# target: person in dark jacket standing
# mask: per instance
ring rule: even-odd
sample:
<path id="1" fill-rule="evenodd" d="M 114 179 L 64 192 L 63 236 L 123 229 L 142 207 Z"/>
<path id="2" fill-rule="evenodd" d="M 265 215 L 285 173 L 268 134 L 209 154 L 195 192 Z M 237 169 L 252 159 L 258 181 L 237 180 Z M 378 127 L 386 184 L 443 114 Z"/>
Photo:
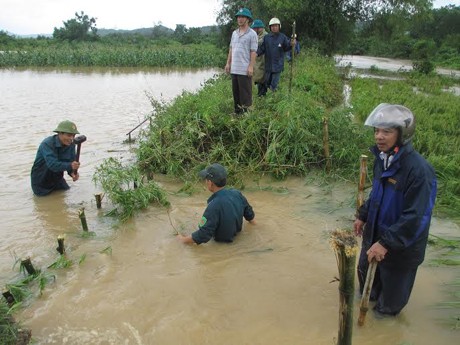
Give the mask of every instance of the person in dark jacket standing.
<path id="1" fill-rule="evenodd" d="M 258 91 L 258 96 L 264 96 L 267 91 L 267 87 L 265 81 L 265 56 L 257 56 L 255 63 L 253 79 L 255 84 L 257 85 Z M 265 36 L 268 34 L 265 29 L 263 21 L 259 19 L 255 19 L 251 27 L 258 35 L 258 46 L 260 47 L 262 44 Z"/>
<path id="2" fill-rule="evenodd" d="M 362 294 L 369 262 L 377 260 L 378 265 L 370 298 L 377 301 L 374 310 L 381 315 L 398 315 L 408 302 L 414 283 L 418 267 L 424 260 L 432 212 L 436 198 L 437 184 L 434 169 L 412 146 L 411 141 L 415 131 L 415 118 L 411 111 L 403 106 L 383 103 L 376 107 L 365 121 L 365 125 L 374 127 L 375 146 L 370 149 L 375 156 L 373 183 L 372 190 L 368 199 L 358 211 L 354 226 L 355 235 L 363 236 L 362 247 L 358 265 L 358 277 Z"/>
<path id="3" fill-rule="evenodd" d="M 64 172 L 71 176 L 73 181 L 77 181 L 79 177 L 78 170 L 80 163 L 75 160 L 76 156 L 75 147 L 73 140 L 76 134 L 79 134 L 76 125 L 72 122 L 67 120 L 60 122 L 55 131 L 55 135 L 45 138 L 38 148 L 35 160 L 31 170 L 31 186 L 35 195 L 40 196 L 44 196 L 49 194 L 55 190 L 67 190 L 70 188 L 64 178 Z"/>
<path id="4" fill-rule="evenodd" d="M 287 36 L 280 32 L 281 24 L 280 20 L 277 18 L 272 18 L 269 23 L 270 33 L 264 37 L 263 43 L 260 46 L 257 51 L 257 56 L 265 55 L 265 78 L 267 87 L 274 91 L 278 88 L 281 73 L 284 69 L 284 63 L 285 53 L 292 49 L 290 40 Z"/>
<path id="5" fill-rule="evenodd" d="M 251 206 L 243 195 L 239 190 L 225 188 L 227 176 L 227 170 L 221 165 L 215 162 L 199 173 L 199 176 L 204 180 L 209 191 L 213 193 L 208 200 L 208 205 L 201 219 L 198 229 L 190 235 L 186 236 L 179 234 L 176 237 L 183 243 L 193 243 L 198 244 L 205 243 L 213 238 L 218 242 L 233 242 L 234 237 L 242 230 L 243 218 L 253 225 L 255 224 L 255 214 Z"/>

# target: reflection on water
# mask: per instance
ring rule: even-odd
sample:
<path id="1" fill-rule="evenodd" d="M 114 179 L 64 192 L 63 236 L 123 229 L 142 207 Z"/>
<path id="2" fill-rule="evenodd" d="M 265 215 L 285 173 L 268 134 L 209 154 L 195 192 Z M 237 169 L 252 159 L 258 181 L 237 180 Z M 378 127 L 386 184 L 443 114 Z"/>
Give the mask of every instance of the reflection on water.
<path id="1" fill-rule="evenodd" d="M 56 271 L 56 283 L 47 287 L 41 297 L 37 294 L 17 316 L 32 332 L 38 344 L 317 344 L 331 345 L 336 338 L 338 325 L 338 283 L 333 281 L 338 272 L 334 254 L 328 243 L 328 232 L 338 227 L 351 227 L 355 187 L 344 183 L 325 188 L 298 178 L 277 182 L 266 179 L 256 186 L 249 182 L 244 192 L 255 209 L 258 225 L 245 227 L 234 243 L 229 245 L 212 242 L 201 246 L 184 246 L 175 239 L 173 226 L 185 233 L 193 232 L 205 207 L 209 192 L 202 190 L 191 197 L 173 194 L 182 186 L 166 177 L 156 176 L 156 180 L 170 192 L 171 210 L 153 207 L 143 212 L 126 224 L 115 228 L 112 219 L 103 216 L 111 207 L 105 199 L 102 210 L 97 210 L 93 194 L 99 190 L 91 181 L 92 173 L 101 160 L 113 154 L 129 158 L 131 147 L 121 144 L 127 129 L 137 122 L 137 115 L 151 110 L 142 93 L 145 84 L 156 84 L 159 90 L 169 82 L 160 75 L 142 72 L 142 83 L 137 73 L 106 74 L 96 73 L 12 72 L 0 71 L 0 91 L 9 101 L 0 104 L 5 125 L 1 127 L 0 143 L 5 149 L 0 152 L 1 167 L 0 182 L 5 186 L 1 195 L 0 214 L 5 225 L 1 229 L 0 274 L 3 282 L 12 276 L 10 250 L 31 255 L 39 267 L 45 267 L 56 259 L 56 236 L 66 233 L 67 255 L 75 264 L 70 269 Z M 354 330 L 354 344 L 384 345 L 389 344 L 453 344 L 457 339 L 456 333 L 434 321 L 449 315 L 432 307 L 444 298 L 440 286 L 452 280 L 452 270 L 434 268 L 424 263 L 420 270 L 409 305 L 397 319 L 376 320 L 369 314 L 365 328 Z M 82 150 L 81 178 L 66 193 L 55 193 L 45 198 L 34 197 L 30 191 L 28 174 L 38 144 L 61 118 L 62 114 L 70 114 L 88 140 Z M 454 223 L 434 218 L 432 231 L 437 234 L 458 234 L 460 228 Z M 82 239 L 77 210 L 84 205 L 90 228 L 97 236 Z M 204 78 L 212 75 L 212 71 L 187 73 L 176 86 L 190 83 L 198 87 Z M 122 97 L 113 90 L 124 90 L 129 96 Z M 27 90 L 29 97 L 24 97 L 20 90 Z M 82 256 L 87 257 L 81 265 L 77 263 Z M 111 254 L 102 250 L 110 246 Z M 59 107 L 67 103 L 68 109 Z"/>

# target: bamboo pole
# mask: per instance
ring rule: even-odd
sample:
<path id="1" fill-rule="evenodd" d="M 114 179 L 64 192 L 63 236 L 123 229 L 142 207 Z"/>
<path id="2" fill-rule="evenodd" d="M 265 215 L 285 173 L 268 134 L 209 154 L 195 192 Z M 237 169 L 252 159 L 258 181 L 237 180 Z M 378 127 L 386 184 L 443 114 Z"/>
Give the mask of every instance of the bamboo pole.
<path id="1" fill-rule="evenodd" d="M 291 93 L 292 89 L 292 85 L 294 66 L 294 62 L 295 56 L 294 58 L 295 52 L 295 41 L 294 41 L 296 37 L 296 23 L 294 20 L 292 27 L 291 46 L 291 61 L 290 68 L 289 87 L 289 93 Z"/>
<path id="2" fill-rule="evenodd" d="M 377 266 L 377 261 L 373 259 L 369 266 L 367 272 L 366 279 L 361 300 L 360 305 L 360 312 L 358 320 L 358 325 L 363 326 L 365 322 L 366 314 L 368 310 L 370 294 L 371 292 L 374 279 Z"/>
<path id="3" fill-rule="evenodd" d="M 84 207 L 82 207 L 79 211 L 79 218 L 80 218 L 83 230 L 87 232 L 88 231 L 88 227 L 86 218 L 84 210 Z"/>
<path id="4" fill-rule="evenodd" d="M 101 206 L 102 200 L 104 196 L 104 193 L 99 193 L 95 194 L 95 196 L 97 209 L 99 209 L 103 206 Z"/>
<path id="5" fill-rule="evenodd" d="M 13 306 L 14 305 L 16 301 L 14 297 L 8 288 L 4 288 L 2 292 L 2 294 L 6 301 L 9 307 Z"/>
<path id="6" fill-rule="evenodd" d="M 360 160 L 360 174 L 358 187 L 357 204 L 357 209 L 359 209 L 364 203 L 364 191 L 365 183 L 367 175 L 367 162 L 368 156 L 366 155 L 361 155 Z"/>
<path id="7" fill-rule="evenodd" d="M 331 164 L 330 153 L 329 144 L 328 125 L 328 121 L 327 117 L 323 117 L 323 146 L 324 154 L 326 161 L 326 172 L 329 173 L 331 169 Z"/>
<path id="8" fill-rule="evenodd" d="M 351 345 L 352 343 L 354 296 L 355 266 L 358 248 L 357 241 L 352 231 L 342 230 L 336 230 L 332 233 L 331 242 L 336 254 L 339 273 L 339 325 L 337 345 Z"/>
<path id="9" fill-rule="evenodd" d="M 25 269 L 29 275 L 33 275 L 37 274 L 37 272 L 34 267 L 31 261 L 30 257 L 28 257 L 26 258 L 21 260 L 21 266 L 25 268 Z"/>
<path id="10" fill-rule="evenodd" d="M 58 245 L 59 246 L 55 249 L 60 253 L 58 254 L 64 255 L 65 253 L 64 237 L 63 235 L 59 235 L 57 239 Z"/>

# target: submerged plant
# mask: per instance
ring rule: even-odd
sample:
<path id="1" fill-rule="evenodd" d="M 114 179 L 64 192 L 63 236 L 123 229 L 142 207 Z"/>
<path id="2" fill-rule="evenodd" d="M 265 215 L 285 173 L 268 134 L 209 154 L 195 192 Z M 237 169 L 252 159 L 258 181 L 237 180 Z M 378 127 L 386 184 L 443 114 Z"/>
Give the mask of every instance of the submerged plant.
<path id="1" fill-rule="evenodd" d="M 106 194 L 114 205 L 121 220 L 126 221 L 137 211 L 145 208 L 150 204 L 154 202 L 163 206 L 169 206 L 166 193 L 152 180 L 146 180 L 141 174 L 136 165 L 128 166 L 123 166 L 121 162 L 114 158 L 109 158 L 104 161 L 102 165 L 97 168 L 93 178 L 96 183 L 100 183 Z"/>

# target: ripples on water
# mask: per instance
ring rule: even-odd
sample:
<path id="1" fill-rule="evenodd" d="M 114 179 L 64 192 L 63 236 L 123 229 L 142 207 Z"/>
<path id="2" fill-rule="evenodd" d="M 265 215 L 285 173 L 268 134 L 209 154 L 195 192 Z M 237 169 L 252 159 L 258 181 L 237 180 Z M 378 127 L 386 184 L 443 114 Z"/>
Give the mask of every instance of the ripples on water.
<path id="1" fill-rule="evenodd" d="M 247 225 L 233 244 L 225 245 L 213 242 L 200 246 L 185 246 L 175 240 L 167 211 L 160 208 L 151 208 L 120 227 L 113 228 L 114 222 L 102 214 L 111 208 L 105 199 L 102 210 L 96 210 L 93 194 L 98 191 L 91 180 L 95 167 L 107 156 L 130 156 L 130 147 L 122 143 L 128 131 L 139 123 L 152 109 L 143 91 L 169 99 L 185 88 L 194 90 L 216 71 L 158 73 L 143 71 L 1 71 L 0 75 L 1 113 L 3 124 L 0 128 L 1 195 L 0 212 L 2 219 L 0 250 L 0 277 L 3 283 L 12 277 L 13 251 L 19 257 L 31 255 L 37 267 L 45 267 L 57 258 L 56 236 L 66 233 L 67 256 L 75 263 L 71 269 L 56 271 L 57 281 L 46 288 L 43 297 L 35 296 L 18 316 L 32 331 L 38 344 L 332 344 L 336 338 L 338 323 L 338 298 L 337 283 L 330 283 L 337 274 L 335 257 L 328 243 L 328 232 L 338 227 L 351 227 L 355 187 L 343 183 L 326 189 L 296 178 L 281 182 L 263 180 L 260 185 L 274 188 L 265 190 L 252 187 L 244 192 L 255 208 L 258 225 Z M 369 317 L 365 328 L 355 330 L 355 343 L 378 345 L 410 343 L 420 345 L 454 343 L 455 335 L 432 321 L 438 314 L 430 307 L 442 298 L 439 284 L 450 280 L 450 275 L 445 271 L 422 266 L 410 304 L 398 319 L 379 321 Z M 44 198 L 33 197 L 29 184 L 29 172 L 38 145 L 64 117 L 74 120 L 89 140 L 82 145 L 80 180 L 71 184 L 71 190 Z M 187 234 L 194 230 L 210 194 L 203 190 L 190 197 L 171 195 L 172 208 L 170 212 L 172 224 Z M 76 210 L 85 205 L 90 230 L 96 233 L 95 237 L 84 239 L 79 236 L 81 229 Z M 438 233 L 459 231 L 455 224 L 435 219 L 432 230 Z M 158 175 L 157 180 L 170 192 L 178 191 L 180 185 Z M 87 256 L 82 265 L 77 265 L 81 256 Z M 101 252 L 110 245 L 112 254 Z"/>

